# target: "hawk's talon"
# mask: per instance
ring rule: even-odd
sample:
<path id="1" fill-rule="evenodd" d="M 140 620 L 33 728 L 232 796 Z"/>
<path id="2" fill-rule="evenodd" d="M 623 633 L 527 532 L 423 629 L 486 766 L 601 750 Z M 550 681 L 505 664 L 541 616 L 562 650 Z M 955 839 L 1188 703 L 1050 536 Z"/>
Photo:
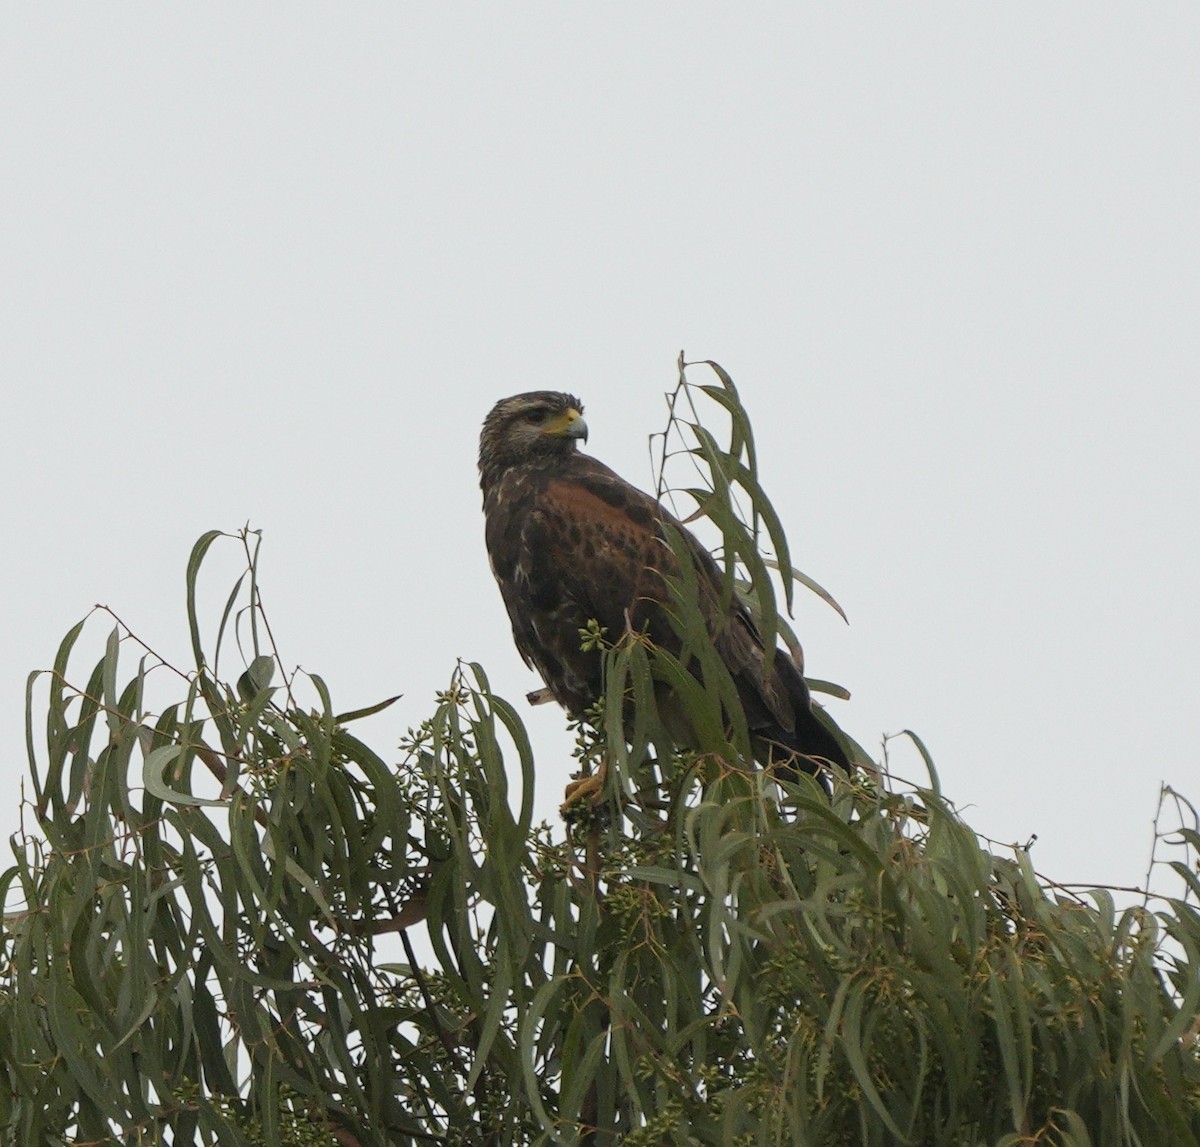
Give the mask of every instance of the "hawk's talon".
<path id="1" fill-rule="evenodd" d="M 560 816 L 569 821 L 597 810 L 603 804 L 606 775 L 606 767 L 601 763 L 596 773 L 583 776 L 568 783 L 565 789 L 563 802 L 560 807 Z"/>

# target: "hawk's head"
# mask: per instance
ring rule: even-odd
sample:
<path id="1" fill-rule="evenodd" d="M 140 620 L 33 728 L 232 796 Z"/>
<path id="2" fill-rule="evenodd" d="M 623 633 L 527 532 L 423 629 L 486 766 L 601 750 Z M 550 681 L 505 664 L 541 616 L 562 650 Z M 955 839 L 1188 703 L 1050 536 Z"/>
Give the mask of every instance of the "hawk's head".
<path id="1" fill-rule="evenodd" d="M 482 486 L 487 487 L 504 470 L 514 465 L 568 455 L 577 448 L 578 440 L 587 438 L 587 426 L 582 416 L 583 404 L 573 395 L 548 391 L 537 391 L 516 395 L 502 400 L 495 405 L 485 420 L 480 441 L 479 466 Z"/>

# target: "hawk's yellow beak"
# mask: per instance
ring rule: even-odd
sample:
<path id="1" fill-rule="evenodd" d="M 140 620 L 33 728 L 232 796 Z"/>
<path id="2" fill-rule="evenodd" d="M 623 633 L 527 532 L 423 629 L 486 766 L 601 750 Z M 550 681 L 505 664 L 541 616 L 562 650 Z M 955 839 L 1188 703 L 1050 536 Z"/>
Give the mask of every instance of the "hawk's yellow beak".
<path id="1" fill-rule="evenodd" d="M 586 442 L 588 435 L 587 425 L 580 411 L 574 408 L 570 408 L 557 417 L 547 422 L 541 430 L 545 434 L 581 439 Z"/>

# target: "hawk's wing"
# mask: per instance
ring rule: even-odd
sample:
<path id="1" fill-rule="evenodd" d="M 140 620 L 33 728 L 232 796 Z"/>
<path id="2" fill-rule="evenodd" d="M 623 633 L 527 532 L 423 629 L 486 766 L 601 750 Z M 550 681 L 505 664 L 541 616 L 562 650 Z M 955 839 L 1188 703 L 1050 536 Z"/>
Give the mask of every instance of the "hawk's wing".
<path id="1" fill-rule="evenodd" d="M 671 593 L 665 578 L 679 576 L 678 560 L 666 540 L 662 523 L 669 522 L 686 541 L 698 583 L 700 607 L 712 642 L 735 683 L 751 730 L 787 742 L 795 730 L 797 705 L 808 707 L 808 694 L 801 675 L 785 652 L 777 651 L 771 674 L 765 674 L 763 643 L 747 611 L 739 603 L 722 607 L 721 573 L 709 552 L 657 502 L 590 456 L 576 454 L 567 468 L 548 475 L 522 493 L 505 493 L 513 511 L 489 521 L 489 548 L 522 656 L 536 667 L 558 701 L 577 715 L 601 694 L 600 659 L 594 651 L 583 651 L 581 630 L 594 618 L 606 631 L 607 640 L 618 641 L 628 628 L 647 631 L 656 646 L 678 654 L 682 643 L 670 619 Z"/>

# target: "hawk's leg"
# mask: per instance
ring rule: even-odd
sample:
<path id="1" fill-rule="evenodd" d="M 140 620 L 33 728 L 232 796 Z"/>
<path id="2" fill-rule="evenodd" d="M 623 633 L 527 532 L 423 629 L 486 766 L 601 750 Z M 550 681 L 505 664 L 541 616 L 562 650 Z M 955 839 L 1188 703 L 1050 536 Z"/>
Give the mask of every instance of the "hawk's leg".
<path id="1" fill-rule="evenodd" d="M 597 808 L 602 804 L 606 777 L 606 762 L 601 758 L 596 772 L 571 781 L 565 788 L 564 800 L 560 808 L 560 815 L 567 820 L 572 820 Z"/>

